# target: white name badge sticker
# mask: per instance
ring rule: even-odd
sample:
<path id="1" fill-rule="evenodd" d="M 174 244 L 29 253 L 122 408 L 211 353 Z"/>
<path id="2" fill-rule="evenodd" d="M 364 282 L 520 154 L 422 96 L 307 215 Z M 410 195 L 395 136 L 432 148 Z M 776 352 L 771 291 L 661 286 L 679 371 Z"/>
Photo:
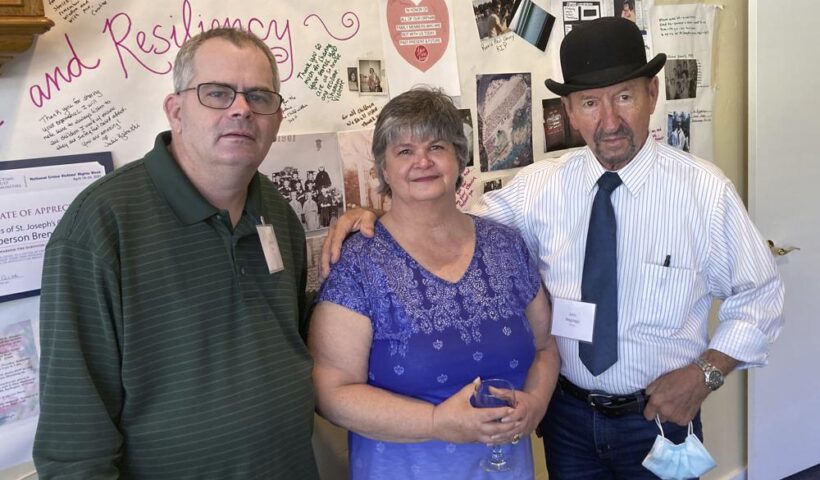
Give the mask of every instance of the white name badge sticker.
<path id="1" fill-rule="evenodd" d="M 551 333 L 554 335 L 577 340 L 588 343 L 592 343 L 596 304 L 557 298 L 553 298 L 552 329 Z"/>
<path id="2" fill-rule="evenodd" d="M 264 219 L 261 219 L 262 223 L 261 225 L 257 225 L 257 229 L 263 251 L 266 261 L 269 273 L 273 274 L 283 270 L 284 266 L 276 237 L 272 225 L 264 223 Z"/>

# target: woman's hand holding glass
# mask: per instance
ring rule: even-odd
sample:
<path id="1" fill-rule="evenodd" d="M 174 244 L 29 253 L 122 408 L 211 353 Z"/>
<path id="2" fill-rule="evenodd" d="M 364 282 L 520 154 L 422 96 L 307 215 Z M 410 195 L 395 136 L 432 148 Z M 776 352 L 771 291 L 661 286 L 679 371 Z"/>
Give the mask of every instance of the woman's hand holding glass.
<path id="1" fill-rule="evenodd" d="M 507 380 L 503 379 L 487 379 L 476 385 L 475 391 L 473 395 L 473 401 L 476 406 L 480 408 L 494 408 L 506 405 L 513 407 L 517 406 L 515 391 L 513 384 Z M 497 444 L 490 445 L 491 450 L 491 454 L 481 459 L 480 464 L 485 471 L 492 472 L 502 472 L 511 470 L 512 466 L 506 457 L 501 445 Z M 517 433 L 511 438 L 510 443 L 517 444 L 520 439 L 520 434 Z"/>
<path id="2" fill-rule="evenodd" d="M 503 419 L 513 414 L 514 409 L 507 406 L 491 408 L 476 408 L 471 403 L 471 399 L 480 380 L 476 379 L 473 383 L 468 384 L 449 398 L 433 408 L 432 421 L 432 437 L 448 442 L 459 443 L 472 443 L 497 444 L 510 443 L 519 426 L 514 422 L 510 423 Z"/>

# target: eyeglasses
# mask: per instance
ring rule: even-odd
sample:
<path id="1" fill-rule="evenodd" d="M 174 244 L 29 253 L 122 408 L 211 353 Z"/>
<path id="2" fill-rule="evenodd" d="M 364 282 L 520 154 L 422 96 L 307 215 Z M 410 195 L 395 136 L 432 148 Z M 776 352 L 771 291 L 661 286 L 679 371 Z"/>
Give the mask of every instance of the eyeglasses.
<path id="1" fill-rule="evenodd" d="M 238 91 L 227 85 L 215 83 L 202 83 L 197 86 L 181 90 L 175 93 L 180 94 L 187 91 L 196 90 L 198 99 L 203 106 L 215 109 L 228 109 L 234 102 L 237 94 L 243 94 L 250 109 L 254 113 L 264 115 L 272 115 L 278 112 L 283 102 L 282 96 L 279 93 L 262 89 L 257 89 L 249 91 Z"/>

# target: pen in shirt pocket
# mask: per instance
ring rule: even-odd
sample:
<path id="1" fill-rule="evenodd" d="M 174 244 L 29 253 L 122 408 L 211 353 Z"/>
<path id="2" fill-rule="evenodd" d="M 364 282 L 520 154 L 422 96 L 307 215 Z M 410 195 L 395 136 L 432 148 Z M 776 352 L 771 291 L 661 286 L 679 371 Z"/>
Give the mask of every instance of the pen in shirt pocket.
<path id="1" fill-rule="evenodd" d="M 667 254 L 663 263 L 663 267 L 669 267 L 670 265 L 671 258 L 671 254 Z"/>

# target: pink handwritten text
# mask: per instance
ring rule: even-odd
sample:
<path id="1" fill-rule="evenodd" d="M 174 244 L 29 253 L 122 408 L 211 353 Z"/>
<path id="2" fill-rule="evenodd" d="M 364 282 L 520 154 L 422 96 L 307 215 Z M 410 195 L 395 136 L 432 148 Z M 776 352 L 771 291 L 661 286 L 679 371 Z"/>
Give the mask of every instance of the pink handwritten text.
<path id="1" fill-rule="evenodd" d="M 181 25 L 171 24 L 155 24 L 144 30 L 135 29 L 131 18 L 126 12 L 120 12 L 106 19 L 102 33 L 108 33 L 116 51 L 125 78 L 129 77 L 129 61 L 135 61 L 139 66 L 150 72 L 161 75 L 169 73 L 172 69 L 172 62 L 164 57 L 175 46 L 177 50 L 189 39 L 195 35 L 215 27 L 230 27 L 247 29 L 269 44 L 276 61 L 284 72 L 280 72 L 281 81 L 286 81 L 291 77 L 293 70 L 293 49 L 289 21 L 285 20 L 283 26 L 274 19 L 265 21 L 255 17 L 245 20 L 229 17 L 206 20 L 199 14 L 194 15 L 190 0 L 184 0 L 182 4 Z M 160 57 L 158 66 L 155 58 L 152 63 L 152 57 Z"/>
<path id="2" fill-rule="evenodd" d="M 302 24 L 307 27 L 311 19 L 316 18 L 321 24 L 327 34 L 336 40 L 343 41 L 349 40 L 358 33 L 360 26 L 360 21 L 358 17 L 354 12 L 348 11 L 343 14 L 341 18 L 342 25 L 346 28 L 355 28 L 355 30 L 349 35 L 345 37 L 335 35 L 330 31 L 322 18 L 316 14 L 311 14 L 306 16 Z"/>
<path id="3" fill-rule="evenodd" d="M 293 44 L 290 19 L 264 19 L 255 17 L 243 18 L 227 16 L 220 18 L 203 18 L 203 14 L 193 10 L 191 0 L 182 0 L 179 16 L 171 15 L 169 23 L 137 24 L 128 13 L 121 11 L 108 17 L 104 21 L 101 33 L 109 38 L 124 78 L 128 79 L 134 69 L 146 71 L 158 75 L 168 75 L 172 70 L 173 57 L 185 41 L 202 32 L 217 27 L 231 27 L 245 29 L 255 34 L 268 45 L 279 67 L 280 82 L 286 82 L 295 74 Z M 97 69 L 101 63 L 100 57 L 90 61 L 82 58 L 73 45 L 69 36 L 65 34 L 66 42 L 72 55 L 68 60 L 65 67 L 55 66 L 53 72 L 45 72 L 43 84 L 30 85 L 29 92 L 32 103 L 39 109 L 68 83 L 80 77 L 88 70 Z M 314 22 L 320 24 L 328 35 L 336 40 L 347 41 L 358 34 L 360 26 L 359 18 L 355 13 L 348 11 L 341 16 L 340 22 L 345 32 L 332 33 L 321 17 L 313 12 L 302 20 L 305 27 Z M 99 6 L 108 4 L 104 0 Z"/>
<path id="4" fill-rule="evenodd" d="M 474 194 L 473 185 L 477 179 L 468 166 L 462 173 L 463 183 L 456 193 L 456 198 L 457 208 L 464 209 Z"/>
<path id="5" fill-rule="evenodd" d="M 98 68 L 100 64 L 100 59 L 96 59 L 96 62 L 92 64 L 87 64 L 83 62 L 74 48 L 68 35 L 69 34 L 65 34 L 65 40 L 72 54 L 68 61 L 65 69 L 66 73 L 58 66 L 54 68 L 53 73 L 45 73 L 45 87 L 38 84 L 32 85 L 29 89 L 30 98 L 33 104 L 38 108 L 42 107 L 45 101 L 51 99 L 53 94 L 52 88 L 57 91 L 61 91 L 61 82 L 70 83 L 75 79 L 81 77 L 85 69 L 92 70 Z"/>

